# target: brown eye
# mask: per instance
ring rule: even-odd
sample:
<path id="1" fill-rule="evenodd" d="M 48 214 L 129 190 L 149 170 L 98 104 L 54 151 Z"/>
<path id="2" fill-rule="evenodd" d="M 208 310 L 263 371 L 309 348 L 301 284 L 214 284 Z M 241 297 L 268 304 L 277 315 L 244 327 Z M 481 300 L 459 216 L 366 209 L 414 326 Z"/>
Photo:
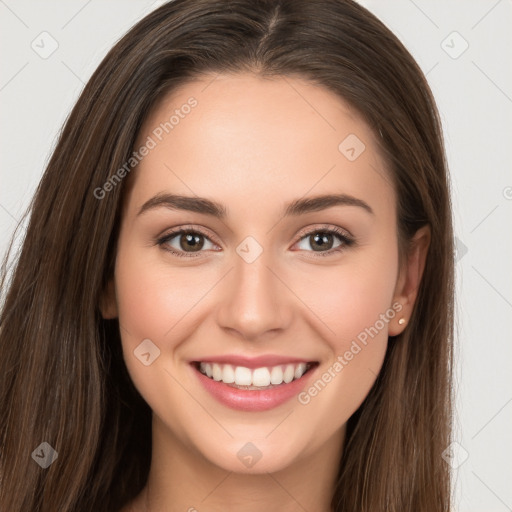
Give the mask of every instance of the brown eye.
<path id="1" fill-rule="evenodd" d="M 167 251 L 177 256 L 194 257 L 194 253 L 198 253 L 198 256 L 205 249 L 214 249 L 215 246 L 206 235 L 196 230 L 188 229 L 181 229 L 170 233 L 157 240 L 157 243 Z M 207 247 L 209 243 L 211 247 Z"/>
<path id="2" fill-rule="evenodd" d="M 321 249 L 327 250 L 331 249 L 333 245 L 333 238 L 334 238 L 332 234 L 319 232 L 309 236 L 309 242 L 314 251 L 319 250 L 323 250 Z"/>
<path id="3" fill-rule="evenodd" d="M 181 234 L 178 236 L 180 243 L 180 248 L 186 251 L 190 250 L 195 252 L 200 250 L 204 245 L 204 239 L 203 235 L 199 234 L 194 234 L 191 233 L 187 234 Z"/>
<path id="4" fill-rule="evenodd" d="M 299 249 L 305 250 L 307 252 L 312 252 L 317 253 L 318 256 L 327 256 L 339 252 L 352 245 L 355 241 L 346 232 L 336 228 L 331 228 L 329 229 L 318 229 L 311 231 L 305 233 L 299 242 Z"/>

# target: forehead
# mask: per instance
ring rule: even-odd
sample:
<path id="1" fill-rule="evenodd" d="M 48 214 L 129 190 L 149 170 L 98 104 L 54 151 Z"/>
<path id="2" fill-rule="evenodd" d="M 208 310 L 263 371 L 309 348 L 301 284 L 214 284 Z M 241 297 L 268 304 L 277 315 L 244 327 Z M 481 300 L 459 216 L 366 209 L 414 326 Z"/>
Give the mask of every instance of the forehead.
<path id="1" fill-rule="evenodd" d="M 211 195 L 228 204 L 236 198 L 247 206 L 259 207 L 262 201 L 293 199 L 309 193 L 341 192 L 356 195 L 375 196 L 375 200 L 394 202 L 394 193 L 373 132 L 358 113 L 338 96 L 325 88 L 299 78 L 286 77 L 264 78 L 250 74 L 233 75 L 208 75 L 183 85 L 160 99 L 150 113 L 138 135 L 136 149 L 151 141 L 155 144 L 133 172 L 134 194 L 139 204 L 153 194 L 167 190 L 194 195 Z"/>

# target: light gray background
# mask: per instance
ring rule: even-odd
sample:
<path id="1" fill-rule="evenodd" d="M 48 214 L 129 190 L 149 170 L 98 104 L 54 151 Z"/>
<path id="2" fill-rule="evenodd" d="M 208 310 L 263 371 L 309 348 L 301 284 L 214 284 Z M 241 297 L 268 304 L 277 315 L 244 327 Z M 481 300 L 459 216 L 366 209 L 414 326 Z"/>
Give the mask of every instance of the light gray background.
<path id="1" fill-rule="evenodd" d="M 511 227 L 512 193 L 511 151 L 512 119 L 512 2 L 508 0 L 489 1 L 361 0 L 362 4 L 377 15 L 401 40 L 414 56 L 426 74 L 435 95 L 442 118 L 453 189 L 454 218 L 458 250 L 457 277 L 457 415 L 455 425 L 456 445 L 446 452 L 446 461 L 453 467 L 455 512 L 503 512 L 512 510 L 512 385 L 511 381 L 512 285 L 510 266 L 512 259 Z M 88 78 L 110 48 L 136 21 L 163 2 L 150 0 L 124 1 L 76 0 L 56 2 L 0 0 L 0 44 L 3 51 L 3 61 L 0 71 L 1 130 L 0 213 L 0 257 L 4 254 L 9 238 L 33 194 L 63 123 Z M 32 47 L 41 53 L 50 50 L 53 43 L 59 46 L 48 58 L 42 58 Z"/>

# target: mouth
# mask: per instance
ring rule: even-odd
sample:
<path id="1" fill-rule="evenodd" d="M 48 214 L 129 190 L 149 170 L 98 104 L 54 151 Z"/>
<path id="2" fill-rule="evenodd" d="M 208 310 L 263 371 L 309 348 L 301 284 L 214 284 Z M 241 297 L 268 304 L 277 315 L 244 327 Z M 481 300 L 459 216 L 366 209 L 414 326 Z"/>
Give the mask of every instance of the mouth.
<path id="1" fill-rule="evenodd" d="M 300 379 L 309 371 L 319 363 L 314 361 L 310 362 L 290 363 L 271 366 L 264 366 L 252 369 L 244 366 L 236 366 L 232 364 L 222 364 L 211 362 L 196 361 L 192 363 L 198 371 L 210 379 L 219 382 L 221 382 L 233 388 L 245 390 L 264 390 L 287 384 Z"/>
<path id="2" fill-rule="evenodd" d="M 278 361 L 273 361 L 271 365 L 263 366 L 262 361 L 252 360 L 239 360 L 238 365 L 235 361 L 217 360 L 191 361 L 190 365 L 194 373 L 206 391 L 216 400 L 227 407 L 241 411 L 252 411 L 256 412 L 269 410 L 283 404 L 299 394 L 313 377 L 316 369 L 319 365 L 319 361 L 284 360 L 280 357 Z"/>

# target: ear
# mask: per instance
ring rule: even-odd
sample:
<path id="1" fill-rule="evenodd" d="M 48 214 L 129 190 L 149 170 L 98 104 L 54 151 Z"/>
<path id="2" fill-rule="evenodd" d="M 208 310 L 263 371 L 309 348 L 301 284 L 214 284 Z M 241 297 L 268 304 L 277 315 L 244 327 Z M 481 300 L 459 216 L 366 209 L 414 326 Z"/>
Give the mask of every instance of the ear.
<path id="1" fill-rule="evenodd" d="M 400 270 L 394 294 L 393 304 L 397 302 L 401 304 L 402 308 L 389 325 L 389 336 L 395 336 L 401 333 L 405 328 L 411 316 L 423 274 L 427 255 L 431 239 L 431 233 L 430 226 L 426 225 L 418 230 L 411 241 L 408 252 Z M 403 317 L 403 324 L 398 323 Z"/>
<path id="2" fill-rule="evenodd" d="M 99 306 L 103 319 L 112 319 L 118 317 L 116 296 L 114 279 L 112 277 L 108 282 L 100 297 Z"/>

